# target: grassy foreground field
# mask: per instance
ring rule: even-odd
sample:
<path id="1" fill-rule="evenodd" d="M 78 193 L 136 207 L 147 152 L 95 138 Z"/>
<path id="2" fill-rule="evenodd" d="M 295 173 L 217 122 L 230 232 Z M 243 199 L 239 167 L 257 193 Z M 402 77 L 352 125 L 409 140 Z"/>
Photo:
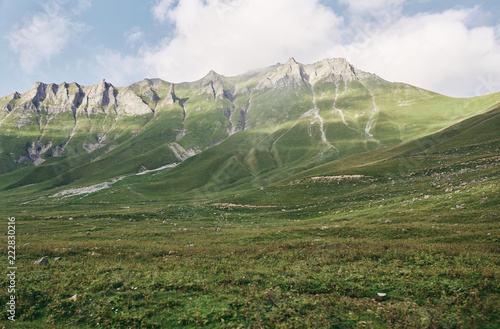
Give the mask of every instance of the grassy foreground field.
<path id="1" fill-rule="evenodd" d="M 165 205 L 130 205 L 143 211 L 124 214 L 128 209 L 88 214 L 82 211 L 46 211 L 42 214 L 29 207 L 16 213 L 17 223 L 17 320 L 14 326 L 3 318 L 4 326 L 22 328 L 80 327 L 127 328 L 219 327 L 236 328 L 302 328 L 306 327 L 369 328 L 497 328 L 500 324 L 500 231 L 498 225 L 498 173 L 491 172 L 492 179 L 467 177 L 455 183 L 433 188 L 426 178 L 417 176 L 410 188 L 406 180 L 370 179 L 295 183 L 281 188 L 280 195 L 302 192 L 301 203 L 259 208 L 206 203 Z M 33 266 L 33 262 L 43 256 L 50 256 L 50 266 Z M 276 195 L 275 187 L 258 191 L 268 196 Z M 1 299 L 4 306 L 10 295 L 2 289 Z M 6 288 L 9 279 L 3 275 L 1 285 Z M 322 195 L 321 202 L 307 202 Z"/>
<path id="2" fill-rule="evenodd" d="M 500 273 L 499 178 L 500 141 L 494 130 L 485 128 L 485 121 L 497 126 L 498 113 L 476 125 L 472 120 L 433 138 L 385 151 L 368 153 L 328 164 L 268 186 L 254 186 L 208 193 L 195 193 L 196 199 L 181 195 L 175 200 L 134 201 L 132 197 L 122 202 L 109 202 L 98 194 L 64 199 L 60 202 L 33 202 L 22 205 L 6 204 L 0 211 L 2 229 L 7 230 L 7 217 L 16 217 L 16 322 L 9 321 L 5 306 L 0 325 L 9 328 L 174 328 L 178 327 L 249 328 L 500 328 Z M 7 267 L 7 236 L 1 235 L 2 263 Z M 34 261 L 44 256 L 50 257 L 49 266 L 33 266 Z M 6 288 L 0 294 L 1 305 L 6 305 L 11 295 Z M 1 287 L 9 287 L 9 278 L 4 274 L 0 280 Z"/>

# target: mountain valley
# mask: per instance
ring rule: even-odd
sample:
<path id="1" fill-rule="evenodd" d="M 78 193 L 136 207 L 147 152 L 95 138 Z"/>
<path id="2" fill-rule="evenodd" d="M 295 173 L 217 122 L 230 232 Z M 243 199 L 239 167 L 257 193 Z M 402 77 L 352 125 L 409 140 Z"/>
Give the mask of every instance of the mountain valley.
<path id="1" fill-rule="evenodd" d="M 95 85 L 36 83 L 29 91 L 0 97 L 0 217 L 15 220 L 15 263 L 19 278 L 16 289 L 16 323 L 0 318 L 0 326 L 19 328 L 179 328 L 496 328 L 500 326 L 500 228 L 499 224 L 500 92 L 471 98 L 452 98 L 404 83 L 390 82 L 355 67 L 343 59 L 327 59 L 310 65 L 290 61 L 230 78 L 212 71 L 196 82 L 174 83 L 149 78 L 122 88 L 104 80 Z M 0 291 L 0 300 L 5 304 L 12 298 L 6 289 Z M 9 276 L 1 277 L 0 285 L 9 287 Z M 12 240 L 5 233 L 1 239 L 5 246 Z M 49 264 L 39 265 L 44 256 Z"/>

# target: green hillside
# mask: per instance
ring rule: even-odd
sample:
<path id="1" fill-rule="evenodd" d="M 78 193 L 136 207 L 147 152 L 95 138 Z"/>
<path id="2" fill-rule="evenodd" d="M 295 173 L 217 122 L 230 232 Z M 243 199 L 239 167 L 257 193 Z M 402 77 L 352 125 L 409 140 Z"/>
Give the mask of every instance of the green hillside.
<path id="1" fill-rule="evenodd" d="M 193 191 L 203 195 L 226 190 L 265 186 L 310 172 L 318 172 L 341 163 L 349 163 L 349 167 L 363 165 L 365 159 L 373 157 L 387 162 L 393 149 L 402 150 L 417 142 L 427 145 L 429 137 L 469 118 L 484 113 L 500 101 L 500 93 L 463 99 L 448 97 L 405 84 L 388 82 L 373 74 L 361 71 L 342 59 L 329 59 L 309 65 L 298 64 L 293 58 L 284 64 L 278 64 L 255 73 L 234 77 L 224 77 L 212 71 L 199 81 L 174 85 L 158 79 L 146 79 L 130 86 L 117 88 L 104 80 L 94 86 L 81 86 L 76 83 L 59 85 L 36 83 L 31 90 L 23 94 L 16 93 L 0 98 L 0 194 L 5 195 L 4 202 L 24 202 L 57 195 L 64 195 L 60 202 L 66 202 L 68 195 L 98 199 L 101 195 L 123 200 L 176 198 L 190 196 Z M 96 192 L 100 186 L 113 186 L 95 196 L 87 194 L 87 190 Z M 58 197 L 49 199 L 57 203 Z"/>
<path id="2" fill-rule="evenodd" d="M 0 325 L 18 328 L 74 327 L 223 328 L 495 328 L 500 326 L 499 198 L 500 102 L 493 102 L 497 95 L 461 100 L 434 95 L 437 108 L 448 113 L 449 127 L 436 120 L 441 115 L 421 106 L 433 118 L 417 120 L 417 115 L 408 111 L 405 118 L 414 117 L 403 131 L 414 137 L 389 139 L 397 122 L 389 120 L 391 111 L 373 121 L 372 137 L 363 135 L 369 118 L 341 118 L 335 117 L 328 127 L 326 114 L 321 114 L 325 136 L 332 127 L 339 128 L 335 136 L 344 136 L 344 144 L 329 138 L 324 142 L 319 123 L 310 124 L 311 116 L 287 121 L 272 127 L 260 124 L 233 134 L 222 142 L 167 168 L 128 176 L 101 187 L 107 168 L 124 173 L 141 163 L 141 158 L 169 162 L 158 155 L 174 153 L 168 145 L 153 143 L 156 135 L 143 132 L 112 150 L 114 156 L 84 163 L 50 179 L 50 159 L 34 168 L 28 165 L 4 175 L 12 186 L 33 172 L 47 170 L 47 179 L 36 184 L 11 187 L 0 192 L 2 217 L 16 217 L 16 264 L 22 277 L 17 286 L 16 323 L 0 318 Z M 173 123 L 185 119 L 176 103 L 162 113 Z M 126 149 L 144 140 L 149 149 L 126 160 Z M 159 132 L 163 128 L 160 109 L 146 125 Z M 34 261 L 44 256 L 50 257 L 49 266 L 33 266 Z M 314 97 L 302 96 L 321 108 L 317 90 Z M 6 304 L 10 297 L 6 289 L 0 291 L 0 300 Z M 356 139 L 348 141 L 357 123 Z M 9 278 L 4 275 L 0 283 L 7 287 Z M 74 174 L 62 185 L 58 180 Z M 382 120 L 388 124 L 375 129 Z M 359 102 L 369 102 L 365 94 Z M 428 129 L 437 131 L 424 135 Z"/>

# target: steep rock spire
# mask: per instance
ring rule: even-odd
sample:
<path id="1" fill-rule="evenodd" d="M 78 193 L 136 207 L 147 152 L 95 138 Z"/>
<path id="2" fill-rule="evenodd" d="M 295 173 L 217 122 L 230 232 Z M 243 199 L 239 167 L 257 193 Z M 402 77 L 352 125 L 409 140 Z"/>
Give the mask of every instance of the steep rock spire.
<path id="1" fill-rule="evenodd" d="M 163 102 L 163 104 L 174 104 L 175 102 L 176 101 L 180 99 L 175 95 L 175 91 L 174 84 L 173 82 L 170 86 L 169 91 L 166 96 Z"/>

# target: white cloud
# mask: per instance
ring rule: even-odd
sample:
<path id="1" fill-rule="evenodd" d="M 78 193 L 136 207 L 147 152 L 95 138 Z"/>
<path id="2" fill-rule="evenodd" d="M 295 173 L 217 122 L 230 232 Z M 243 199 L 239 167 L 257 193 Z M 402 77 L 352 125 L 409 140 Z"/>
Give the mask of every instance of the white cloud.
<path id="1" fill-rule="evenodd" d="M 358 67 L 374 72 L 391 81 L 402 81 L 452 96 L 471 96 L 475 94 L 483 94 L 495 91 L 491 84 L 500 80 L 500 42 L 495 36 L 495 27 L 483 27 L 469 28 L 466 23 L 476 14 L 476 8 L 466 10 L 451 10 L 438 14 L 422 14 L 411 17 L 403 17 L 399 18 L 387 26 L 359 33 L 357 41 L 343 47 L 336 47 L 336 52 L 347 58 Z M 491 81 L 487 86 L 483 81 Z M 500 87 L 497 83 L 496 90 Z"/>
<path id="2" fill-rule="evenodd" d="M 132 45 L 141 40 L 142 39 L 144 34 L 143 33 L 140 27 L 136 26 L 132 28 L 124 33 L 125 38 L 127 43 Z"/>
<path id="3" fill-rule="evenodd" d="M 340 41 L 338 30 L 342 20 L 316 0 L 230 0 L 222 1 L 218 0 L 196 1 L 180 0 L 177 6 L 166 11 L 159 11 L 165 1 L 156 6 L 154 12 L 158 19 L 168 17 L 176 28 L 174 39 L 166 39 L 156 48 L 146 52 L 144 60 L 149 65 L 154 68 L 160 77 L 172 81 L 181 81 L 198 79 L 212 69 L 227 75 L 239 74 L 250 69 L 268 66 L 278 61 L 286 60 L 293 55 L 298 60 L 307 62 L 321 59 L 333 42 Z"/>
<path id="4" fill-rule="evenodd" d="M 80 14 L 84 12 L 92 6 L 92 0 L 78 0 L 78 2 L 77 7 L 72 10 L 73 13 L 76 14 Z"/>
<path id="5" fill-rule="evenodd" d="M 72 16 L 74 13 L 63 6 L 60 1 L 51 1 L 40 4 L 43 10 L 30 17 L 26 18 L 23 25 L 14 26 L 8 34 L 4 36 L 7 40 L 11 51 L 17 55 L 20 67 L 26 74 L 33 74 L 40 65 L 42 63 L 49 60 L 54 56 L 61 53 L 68 44 L 72 37 L 88 30 L 87 26 L 74 20 Z M 77 7 L 78 13 L 86 9 L 91 5 L 90 0 L 80 0 Z"/>
<path id="6" fill-rule="evenodd" d="M 166 37 L 153 47 L 142 46 L 135 57 L 112 52 L 108 61 L 103 54 L 99 60 L 108 77 L 115 76 L 120 83 L 132 83 L 131 78 L 158 77 L 172 82 L 191 81 L 199 79 L 211 69 L 225 75 L 237 75 L 252 69 L 265 67 L 293 56 L 302 63 L 309 63 L 329 57 L 344 57 L 360 69 L 375 73 L 388 80 L 405 82 L 434 91 L 453 96 L 469 96 L 488 93 L 500 90 L 500 26 L 478 26 L 477 21 L 483 13 L 479 8 L 452 10 L 439 13 L 422 13 L 411 16 L 404 16 L 401 11 L 404 0 L 380 0 L 371 5 L 366 1 L 351 1 L 348 24 L 329 7 L 322 6 L 318 0 L 180 0 L 174 4 L 173 0 L 163 0 L 154 6 L 152 12 L 156 19 L 162 22 L 168 21 L 175 29 L 174 33 L 165 32 Z M 137 40 L 139 34 L 129 33 L 130 41 Z"/>
<path id="7" fill-rule="evenodd" d="M 17 54 L 21 68 L 24 72 L 32 74 L 42 61 L 48 60 L 53 56 L 60 53 L 67 43 L 70 37 L 73 32 L 82 30 L 82 25 L 74 23 L 63 17 L 53 17 L 49 19 L 44 15 L 35 16 L 22 27 L 13 31 L 6 37 L 13 52 Z"/>
<path id="8" fill-rule="evenodd" d="M 386 10 L 393 10 L 393 8 L 401 6 L 406 0 L 340 0 L 340 3 L 346 4 L 351 11 L 359 13 L 364 12 Z"/>
<path id="9" fill-rule="evenodd" d="M 173 3 L 173 0 L 160 0 L 159 2 L 154 5 L 152 9 L 152 13 L 154 18 L 161 22 L 165 22 L 168 18 L 168 14 L 171 7 Z"/>
<path id="10" fill-rule="evenodd" d="M 143 79 L 146 77 L 155 77 L 147 73 L 149 70 L 142 59 L 128 55 L 123 55 L 116 51 L 108 50 L 103 53 L 96 56 L 95 59 L 97 63 L 92 68 L 94 75 L 100 78 L 104 78 L 115 86 L 122 86 L 130 84 L 133 81 L 138 81 Z"/>

